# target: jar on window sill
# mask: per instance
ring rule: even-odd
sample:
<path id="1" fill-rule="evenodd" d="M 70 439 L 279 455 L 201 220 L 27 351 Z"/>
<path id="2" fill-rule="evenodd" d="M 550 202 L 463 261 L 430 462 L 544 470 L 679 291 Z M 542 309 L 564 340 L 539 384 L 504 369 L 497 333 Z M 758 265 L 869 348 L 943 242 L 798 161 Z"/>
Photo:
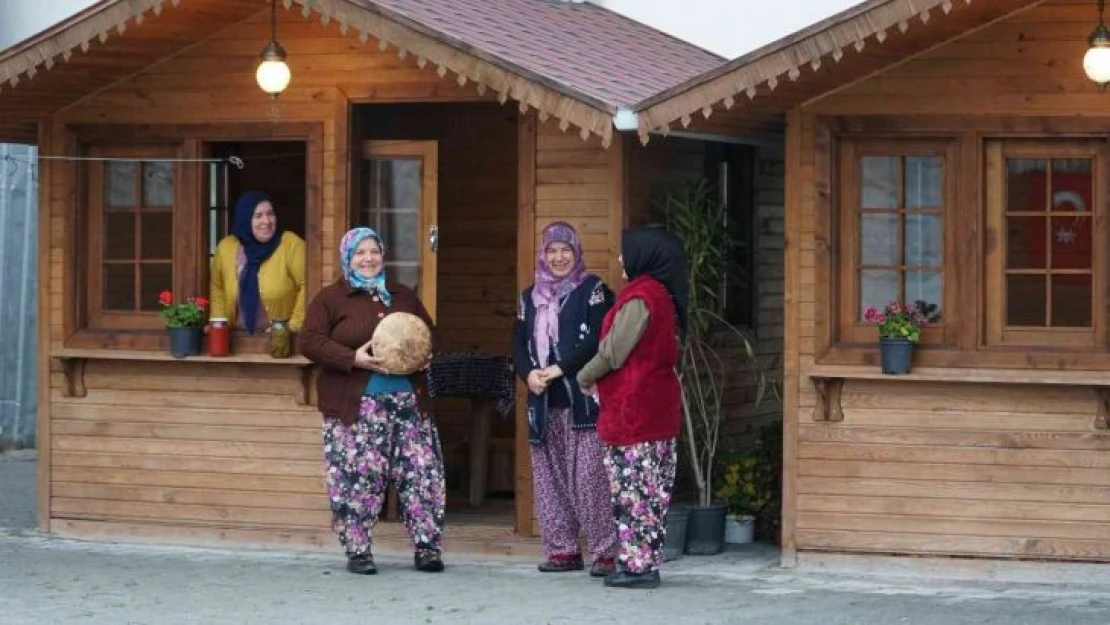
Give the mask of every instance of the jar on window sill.
<path id="1" fill-rule="evenodd" d="M 208 336 L 209 350 L 209 355 L 215 357 L 227 357 L 230 353 L 230 327 L 226 318 L 211 318 L 209 321 Z"/>
<path id="2" fill-rule="evenodd" d="M 292 356 L 293 352 L 293 339 L 291 330 L 286 319 L 274 319 L 271 324 L 269 333 L 270 351 L 271 358 L 287 358 Z"/>

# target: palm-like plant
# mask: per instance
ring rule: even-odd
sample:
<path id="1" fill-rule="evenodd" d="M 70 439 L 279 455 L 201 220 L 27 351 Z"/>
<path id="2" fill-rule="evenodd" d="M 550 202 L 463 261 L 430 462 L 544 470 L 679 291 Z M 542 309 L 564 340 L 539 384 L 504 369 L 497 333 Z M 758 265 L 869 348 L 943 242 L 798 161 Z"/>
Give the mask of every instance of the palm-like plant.
<path id="1" fill-rule="evenodd" d="M 680 354 L 680 376 L 685 437 L 700 504 L 709 507 L 713 494 L 713 474 L 720 436 L 727 366 L 718 348 L 728 343 L 727 335 L 735 336 L 742 346 L 756 378 L 756 404 L 761 402 L 769 387 L 768 378 L 757 360 L 752 343 L 744 333 L 723 317 L 725 278 L 729 271 L 735 269 L 736 240 L 726 212 L 714 198 L 713 187 L 704 179 L 684 183 L 662 195 L 656 203 L 655 209 L 664 226 L 682 241 L 687 256 L 690 291 L 688 333 Z"/>

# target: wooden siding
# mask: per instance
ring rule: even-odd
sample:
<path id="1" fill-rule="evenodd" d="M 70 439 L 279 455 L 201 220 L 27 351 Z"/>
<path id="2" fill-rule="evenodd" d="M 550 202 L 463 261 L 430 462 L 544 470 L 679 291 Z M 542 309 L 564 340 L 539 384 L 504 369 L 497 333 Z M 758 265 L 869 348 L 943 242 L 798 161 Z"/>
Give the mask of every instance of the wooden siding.
<path id="1" fill-rule="evenodd" d="M 125 362 L 90 360 L 85 369 L 86 397 L 69 397 L 61 363 L 48 358 L 76 328 L 73 311 L 75 216 L 82 192 L 74 186 L 79 169 L 74 163 L 51 161 L 42 165 L 40 277 L 47 294 L 41 297 L 40 353 L 42 357 L 39 430 L 43 438 L 40 483 L 40 525 L 70 534 L 209 542 L 256 543 L 333 548 L 322 481 L 319 416 L 314 407 L 295 403 L 300 373 L 289 365 Z M 75 154 L 78 146 L 66 130 L 71 125 L 138 124 L 153 136 L 181 124 L 317 123 L 323 131 L 308 181 L 322 201 L 319 222 L 307 224 L 308 253 L 320 259 L 314 282 L 324 285 L 338 275 L 334 251 L 348 221 L 349 110 L 352 102 L 469 102 L 484 99 L 394 53 L 380 53 L 373 40 L 360 45 L 356 33 L 340 34 L 338 25 L 303 20 L 298 12 L 279 12 L 281 41 L 288 51 L 294 80 L 273 111 L 253 80 L 258 50 L 269 34 L 264 14 L 251 18 L 60 111 L 39 131 L 44 153 Z M 514 298 L 516 123 L 485 136 L 475 128 L 461 128 L 450 136 L 454 152 L 467 158 L 442 160 L 449 175 L 442 182 L 460 197 L 479 192 L 498 198 L 479 207 L 440 193 L 444 260 L 440 294 L 449 347 L 505 352 Z M 611 253 L 607 231 L 611 196 L 608 154 L 596 138 L 585 144 L 575 132 L 564 134 L 547 126 L 542 134 L 536 211 L 546 219 L 569 219 L 585 231 L 590 258 L 602 263 Z M 448 541 L 485 551 L 533 553 L 533 544 L 513 541 L 510 525 L 473 525 L 449 531 Z M 526 511 L 532 505 L 528 474 L 518 470 L 516 482 Z M 498 175 L 461 181 L 475 166 L 500 170 Z M 392 526 L 380 534 L 403 546 L 403 532 Z M 459 213 L 490 210 L 490 218 L 472 221 Z M 453 308 L 468 315 L 465 324 L 446 321 Z M 465 302 L 461 288 L 471 286 L 475 301 Z M 496 115 L 513 118 L 510 109 L 496 109 Z M 531 232 L 537 232 L 538 220 L 526 222 Z M 480 150 L 463 144 L 484 141 Z M 212 136 L 212 141 L 244 137 Z"/>
<path id="2" fill-rule="evenodd" d="M 1050 136 L 1054 132 L 1043 116 L 1092 116 L 1110 114 L 1106 97 L 1082 75 L 1081 60 L 1091 27 L 1092 4 L 1048 2 L 937 48 L 868 79 L 821 98 L 788 115 L 787 165 L 788 184 L 785 360 L 786 364 L 784 560 L 790 562 L 796 550 L 1107 561 L 1110 551 L 1103 529 L 1110 515 L 1109 439 L 1095 426 L 1096 397 L 1089 387 L 846 379 L 842 394 L 843 422 L 815 422 L 816 393 L 808 377 L 828 337 L 830 301 L 828 224 L 834 219 L 829 178 L 830 136 L 821 129 L 818 116 L 836 117 L 850 126 L 863 115 L 892 130 L 914 126 L 911 115 L 930 116 L 932 131 L 964 133 L 1021 131 Z M 976 150 L 969 148 L 971 176 L 961 183 L 961 200 L 982 209 Z M 1010 354 L 1008 366 L 1018 366 L 1025 353 Z M 961 300 L 975 302 L 977 294 L 961 292 Z M 966 245 L 979 246 L 972 227 Z M 822 364 L 824 376 L 836 367 Z"/>

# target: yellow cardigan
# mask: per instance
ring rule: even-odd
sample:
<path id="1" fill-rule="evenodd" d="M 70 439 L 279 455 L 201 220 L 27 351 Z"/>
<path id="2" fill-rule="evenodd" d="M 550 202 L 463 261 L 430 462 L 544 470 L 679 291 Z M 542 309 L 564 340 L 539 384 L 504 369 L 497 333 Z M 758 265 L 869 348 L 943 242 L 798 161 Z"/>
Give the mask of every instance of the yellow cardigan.
<path id="1" fill-rule="evenodd" d="M 303 325 L 305 314 L 305 242 L 297 235 L 286 230 L 275 252 L 260 267 L 258 280 L 262 304 L 268 319 L 287 319 L 292 330 L 299 331 Z M 210 287 L 210 317 L 227 318 L 230 326 L 235 329 L 238 310 L 239 281 L 238 276 L 238 261 L 241 245 L 235 236 L 229 235 L 220 241 L 212 260 Z"/>

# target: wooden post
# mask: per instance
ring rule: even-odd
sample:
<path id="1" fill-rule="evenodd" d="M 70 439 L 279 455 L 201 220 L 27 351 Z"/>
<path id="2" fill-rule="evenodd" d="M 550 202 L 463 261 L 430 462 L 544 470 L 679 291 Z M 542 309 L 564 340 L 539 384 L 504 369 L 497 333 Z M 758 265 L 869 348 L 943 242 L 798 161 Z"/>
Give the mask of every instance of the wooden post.
<path id="1" fill-rule="evenodd" d="M 478 507 L 485 503 L 488 481 L 489 455 L 489 441 L 492 412 L 492 402 L 485 398 L 472 399 L 472 421 L 470 439 L 470 461 L 469 502 L 471 506 Z"/>

